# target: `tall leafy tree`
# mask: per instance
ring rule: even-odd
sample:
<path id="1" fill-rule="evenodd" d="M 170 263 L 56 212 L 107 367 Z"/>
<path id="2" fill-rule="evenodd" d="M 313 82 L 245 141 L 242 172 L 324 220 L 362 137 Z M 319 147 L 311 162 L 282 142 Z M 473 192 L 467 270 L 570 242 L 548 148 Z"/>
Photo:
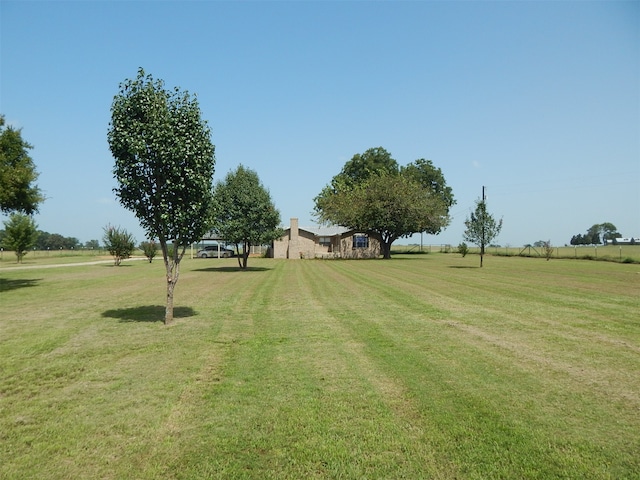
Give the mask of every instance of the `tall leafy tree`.
<path id="1" fill-rule="evenodd" d="M 251 245 L 261 245 L 269 243 L 282 236 L 283 232 L 278 226 L 281 221 L 279 212 L 272 201 L 268 190 L 262 185 L 256 172 L 241 165 L 236 170 L 229 173 L 222 182 L 217 183 L 214 190 L 214 196 L 216 208 L 213 225 L 218 234 L 227 241 L 235 244 L 239 254 L 238 261 L 240 268 L 246 269 Z M 243 248 L 240 256 L 240 244 Z"/>
<path id="2" fill-rule="evenodd" d="M 600 227 L 602 235 L 602 240 L 604 241 L 609 240 L 613 240 L 621 236 L 614 224 L 609 222 L 605 222 L 601 224 L 600 223 Z"/>
<path id="3" fill-rule="evenodd" d="M 398 173 L 399 167 L 397 162 L 385 148 L 381 147 L 367 149 L 363 154 L 356 153 L 344 166 L 338 177 L 339 181 L 343 182 L 350 186 L 360 184 L 368 180 L 372 175 L 389 174 L 394 174 Z"/>
<path id="4" fill-rule="evenodd" d="M 431 161 L 421 159 L 401 168 L 386 150 L 379 147 L 354 156 L 321 192 L 315 199 L 315 213 L 320 222 L 340 225 L 373 234 L 380 240 L 383 257 L 390 258 L 391 244 L 397 239 L 421 232 L 436 234 L 449 224 L 448 210 L 455 202 L 451 188 L 447 186 L 441 170 L 435 167 Z"/>
<path id="5" fill-rule="evenodd" d="M 371 176 L 369 180 L 350 189 L 338 191 L 324 205 L 323 214 L 331 217 L 334 223 L 356 230 L 360 230 L 372 234 L 380 240 L 383 258 L 390 258 L 391 244 L 399 238 L 417 232 L 435 230 L 443 227 L 448 221 L 446 205 L 435 195 L 421 188 L 419 184 L 413 180 L 400 175 L 383 174 Z"/>
<path id="6" fill-rule="evenodd" d="M 402 175 L 415 181 L 425 190 L 432 193 L 435 197 L 439 198 L 449 209 L 456 203 L 454 197 L 453 192 L 451 187 L 447 185 L 445 178 L 440 168 L 436 167 L 431 160 L 419 159 L 399 169 Z M 436 231 L 425 231 L 428 233 L 434 234 L 439 233 L 439 229 Z"/>
<path id="7" fill-rule="evenodd" d="M 586 244 L 598 244 L 602 243 L 600 237 L 601 231 L 602 229 L 600 224 L 595 224 L 587 230 L 586 236 L 587 240 Z"/>
<path id="8" fill-rule="evenodd" d="M 502 219 L 496 221 L 494 217 L 488 212 L 487 207 L 486 200 L 480 199 L 476 201 L 476 208 L 464 222 L 466 229 L 463 234 L 463 239 L 476 245 L 480 246 L 480 266 L 483 267 L 483 259 L 485 251 L 485 246 L 489 244 L 495 238 L 499 235 L 502 227 Z"/>
<path id="9" fill-rule="evenodd" d="M 213 178 L 215 159 L 210 129 L 202 118 L 197 99 L 176 87 L 170 91 L 166 90 L 163 81 L 155 80 L 140 69 L 136 79 L 123 81 L 112 103 L 108 140 L 115 163 L 113 172 L 118 184 L 114 191 L 124 207 L 133 211 L 150 238 L 158 239 L 166 267 L 167 295 L 165 324 L 173 323 L 173 292 L 179 277 L 179 266 L 188 245 L 202 238 L 211 225 L 213 198 Z"/>
<path id="10" fill-rule="evenodd" d="M 4 222 L 5 228 L 2 242 L 3 248 L 14 251 L 16 255 L 18 263 L 21 263 L 23 258 L 35 244 L 38 236 L 37 226 L 31 216 L 18 213 L 12 213 L 7 221 Z"/>
<path id="11" fill-rule="evenodd" d="M 35 183 L 38 177 L 35 165 L 28 152 L 34 147 L 22 139 L 21 131 L 15 129 L 10 126 L 5 128 L 5 117 L 0 114 L 0 211 L 5 213 L 20 212 L 29 215 L 37 212 L 39 205 L 44 199 L 42 192 Z"/>

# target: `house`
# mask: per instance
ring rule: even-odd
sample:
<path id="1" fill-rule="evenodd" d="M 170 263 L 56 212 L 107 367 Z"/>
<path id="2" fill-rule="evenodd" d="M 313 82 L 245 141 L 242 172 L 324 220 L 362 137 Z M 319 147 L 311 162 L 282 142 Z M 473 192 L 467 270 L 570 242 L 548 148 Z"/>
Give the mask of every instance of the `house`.
<path id="1" fill-rule="evenodd" d="M 288 259 L 313 258 L 377 258 L 380 254 L 380 241 L 375 235 L 359 232 L 338 226 L 332 227 L 299 227 L 297 218 L 291 218 L 290 227 L 285 229 L 282 237 L 274 241 L 271 251 L 273 258 Z"/>
<path id="2" fill-rule="evenodd" d="M 640 238 L 632 237 L 627 238 L 617 237 L 619 238 L 609 239 L 605 239 L 605 245 L 609 244 L 618 245 L 635 245 L 640 244 Z"/>

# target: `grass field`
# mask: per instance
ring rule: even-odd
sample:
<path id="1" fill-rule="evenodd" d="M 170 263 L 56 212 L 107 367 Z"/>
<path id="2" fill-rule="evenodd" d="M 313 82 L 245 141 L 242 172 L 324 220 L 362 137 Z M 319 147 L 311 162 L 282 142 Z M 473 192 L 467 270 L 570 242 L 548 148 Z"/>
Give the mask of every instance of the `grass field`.
<path id="1" fill-rule="evenodd" d="M 290 261 L 250 258 L 249 271 L 237 271 L 235 259 L 184 260 L 176 294 L 176 325 L 167 329 L 162 323 L 165 290 L 162 262 L 129 262 L 118 268 L 105 264 L 21 269 L 9 265 L 0 269 L 0 479 L 184 479 L 419 478 L 452 479 L 572 478 L 611 479 L 638 478 L 640 467 L 640 265 L 630 264 L 490 256 L 480 270 L 477 255 L 398 255 L 388 261 Z"/>
<path id="2" fill-rule="evenodd" d="M 640 263 L 640 245 L 592 245 L 588 246 L 554 246 L 551 258 L 560 259 L 577 259 L 602 260 L 626 263 Z M 520 256 L 544 258 L 546 254 L 543 247 L 534 247 L 492 246 L 486 248 L 486 255 L 507 256 Z M 394 253 L 453 253 L 457 252 L 457 245 L 447 245 L 440 245 L 394 245 L 393 249 Z M 480 248 L 476 246 L 469 246 L 468 249 L 470 254 L 479 254 Z"/>

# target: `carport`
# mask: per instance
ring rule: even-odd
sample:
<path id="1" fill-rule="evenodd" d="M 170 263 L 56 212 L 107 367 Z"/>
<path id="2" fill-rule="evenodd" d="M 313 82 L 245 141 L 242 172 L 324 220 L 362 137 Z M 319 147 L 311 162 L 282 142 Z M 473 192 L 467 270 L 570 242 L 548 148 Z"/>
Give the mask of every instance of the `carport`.
<path id="1" fill-rule="evenodd" d="M 220 236 L 216 231 L 210 231 L 202 237 L 200 241 L 196 245 L 201 245 L 204 249 L 205 245 L 205 241 L 216 242 L 218 249 L 218 258 L 220 258 L 221 243 L 226 245 L 226 240 Z M 191 259 L 195 258 L 194 257 L 194 245 L 192 242 L 191 247 Z"/>

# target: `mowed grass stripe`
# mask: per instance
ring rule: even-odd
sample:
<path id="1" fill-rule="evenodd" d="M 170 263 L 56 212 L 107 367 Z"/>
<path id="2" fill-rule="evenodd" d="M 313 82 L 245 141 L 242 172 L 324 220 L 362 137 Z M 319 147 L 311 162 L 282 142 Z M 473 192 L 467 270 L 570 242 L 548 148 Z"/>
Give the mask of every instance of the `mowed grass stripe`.
<path id="1" fill-rule="evenodd" d="M 380 363 L 394 382 L 404 384 L 409 397 L 418 400 L 422 428 L 430 433 L 428 439 L 420 446 L 425 449 L 436 448 L 435 454 L 443 465 L 456 466 L 443 474 L 448 477 L 465 476 L 472 470 L 481 471 L 480 477 L 517 475 L 519 465 L 513 465 L 509 457 L 514 453 L 513 448 L 501 448 L 515 437 L 521 442 L 525 435 L 517 432 L 517 426 L 507 424 L 504 418 L 500 419 L 484 398 L 473 398 L 464 391 L 475 391 L 477 384 L 470 389 L 469 380 L 478 373 L 466 371 L 469 367 L 459 363 L 452 353 L 454 348 L 468 348 L 442 330 L 440 325 L 427 318 L 422 327 L 427 333 L 426 341 L 418 343 L 419 337 L 426 338 L 410 327 L 409 316 L 403 315 L 404 295 L 399 302 L 391 303 L 387 295 L 380 295 L 380 290 L 372 290 L 370 282 L 358 291 L 369 291 L 370 305 L 367 318 L 354 311 L 349 311 L 345 315 L 354 333 L 359 333 L 374 361 Z M 490 451 L 474 443 L 474 438 L 484 437 L 487 441 L 493 432 L 497 443 L 490 446 Z M 535 456 L 536 447 L 529 442 L 519 447 L 525 448 L 529 456 Z M 414 332 L 404 339 L 398 332 L 407 329 Z M 384 310 L 389 307 L 395 310 L 395 315 L 388 316 Z M 484 374 L 481 382 L 485 388 L 491 388 Z M 481 369 L 490 370 L 485 363 Z M 353 271 L 349 269 L 350 278 L 354 276 Z M 483 460 L 488 468 L 484 471 Z"/>
<path id="2" fill-rule="evenodd" d="M 381 261 L 280 261 L 251 258 L 249 272 L 237 271 L 234 260 L 185 260 L 176 293 L 177 325 L 166 329 L 161 322 L 164 298 L 163 265 L 138 263 L 125 268 L 98 266 L 0 273 L 13 287 L 0 292 L 0 477 L 9 478 L 631 478 L 639 469 L 638 369 L 639 327 L 631 310 L 637 303 L 631 270 L 524 259 L 492 259 L 482 271 L 456 256 L 428 255 Z M 584 309 L 571 296 L 594 292 Z M 617 305 L 619 318 L 609 322 L 605 305 Z M 554 293 L 554 285 L 571 280 L 563 291 Z M 603 278 L 603 290 L 590 285 Z M 546 292 L 539 297 L 529 290 Z"/>
<path id="3" fill-rule="evenodd" d="M 475 332 L 468 332 L 463 332 L 466 336 L 460 350 L 461 355 L 464 349 L 474 344 L 478 346 L 478 351 L 474 355 L 478 356 L 478 359 L 490 366 L 491 362 L 486 358 L 482 358 L 492 353 L 497 354 L 502 364 L 498 366 L 502 376 L 506 370 L 510 370 L 513 363 L 517 366 L 520 362 L 522 370 L 526 371 L 531 370 L 531 358 L 519 358 L 518 351 L 513 344 L 514 349 L 510 351 L 510 349 L 505 350 L 503 341 L 497 342 L 499 337 L 488 337 L 482 333 L 479 335 Z M 363 290 L 376 291 L 370 298 L 382 298 L 386 300 L 382 303 L 388 303 L 393 305 L 397 312 L 394 318 L 396 324 L 386 330 L 379 343 L 384 343 L 384 339 L 388 339 L 393 336 L 393 331 L 397 328 L 397 324 L 408 317 L 401 315 L 402 310 L 406 305 L 405 301 L 395 302 L 397 303 L 389 302 L 390 293 L 394 287 L 387 282 L 376 290 L 370 271 L 363 274 L 354 274 L 348 265 L 341 269 L 348 272 L 353 283 L 353 278 L 359 278 L 364 282 Z M 527 396 L 539 390 L 545 391 L 549 386 L 541 384 L 533 384 L 527 391 L 521 392 L 514 392 L 527 401 Z M 390 317 L 384 313 L 384 305 L 378 305 L 374 310 L 378 313 L 372 318 L 379 318 L 388 319 Z M 523 384 L 516 380 L 523 375 L 523 371 L 515 370 L 513 374 L 514 385 Z M 464 371 L 459 368 L 452 368 L 451 373 L 456 377 L 465 377 Z M 407 352 L 398 352 L 395 347 L 396 353 L 395 358 L 412 358 Z M 477 377 L 479 382 L 478 387 L 482 389 L 482 384 L 488 382 L 488 377 L 481 375 Z M 470 380 L 466 379 L 455 387 L 457 392 L 464 391 L 464 384 Z M 545 372 L 546 367 L 538 367 L 534 368 L 533 372 L 538 375 Z M 455 365 L 455 356 L 450 355 L 448 360 L 450 364 Z M 564 386 L 560 383 L 555 385 L 559 392 L 564 391 Z M 367 328 L 361 324 L 354 327 L 359 330 L 364 330 Z M 420 365 L 417 374 L 421 371 L 425 371 L 425 365 Z M 513 396 L 513 392 L 507 391 L 506 397 Z M 404 321 L 401 328 L 404 331 L 407 327 Z M 626 429 L 625 435 L 630 434 L 630 429 Z M 546 457 L 548 452 L 542 452 L 542 456 Z M 584 381 L 585 377 L 580 377 L 578 381 Z M 415 311 L 415 305 L 408 310 Z M 425 343 L 424 348 L 428 349 L 429 345 Z M 479 367 L 479 373 L 482 373 L 482 367 Z M 586 389 L 590 389 L 594 385 L 589 385 Z M 407 279 L 406 272 L 402 279 Z M 623 403 L 630 398 L 626 399 L 623 398 Z M 631 390 L 627 390 L 626 394 L 631 392 Z M 602 412 L 606 418 L 606 412 Z M 632 420 L 630 425 L 635 424 Z M 499 293 L 494 293 L 494 295 L 499 295 Z M 544 397 L 539 400 L 544 401 Z M 528 446 L 526 450 L 531 450 Z M 368 264 L 365 270 L 368 270 Z M 523 344 L 520 342 L 519 347 Z M 378 347 L 377 351 L 381 351 Z M 490 371 L 490 367 L 486 370 Z M 500 381 L 504 381 L 503 377 Z M 404 294 L 400 296 L 403 298 Z M 446 323 L 454 325 L 449 322 Z M 631 400 L 633 403 L 633 396 Z"/>
<path id="4" fill-rule="evenodd" d="M 210 433 L 207 453 L 194 451 L 189 454 L 190 462 L 182 466 L 193 475 L 215 476 L 217 472 L 250 472 L 263 478 L 282 478 L 282 470 L 287 472 L 286 478 L 341 476 L 348 478 L 373 475 L 394 476 L 398 472 L 407 471 L 415 476 L 425 471 L 426 464 L 417 460 L 412 468 L 400 464 L 413 458 L 399 451 L 404 442 L 395 439 L 398 433 L 393 422 L 386 428 L 380 421 L 380 413 L 385 411 L 384 406 L 370 391 L 370 385 L 344 363 L 341 345 L 331 331 L 332 318 L 324 313 L 323 305 L 313 304 L 313 289 L 307 280 L 304 263 L 279 262 L 272 277 L 273 287 L 261 287 L 251 302 L 251 311 L 256 323 L 255 336 L 242 344 L 242 350 L 228 367 L 225 380 L 210 391 L 209 398 L 226 415 L 206 427 Z M 398 449 L 389 449 L 390 435 L 398 445 Z"/>
<path id="5" fill-rule="evenodd" d="M 449 478 L 457 476 L 457 467 L 432 444 L 433 432 L 428 430 L 428 424 L 422 423 L 422 413 L 404 384 L 396 374 L 391 375 L 381 367 L 378 358 L 369 352 L 370 344 L 362 339 L 362 332 L 354 331 L 348 318 L 354 314 L 353 308 L 346 308 L 344 298 L 358 306 L 354 308 L 370 315 L 377 305 L 371 303 L 366 293 L 339 273 L 336 263 L 325 263 L 319 266 L 311 265 L 303 267 L 310 289 L 310 301 L 322 307 L 330 319 L 326 326 L 332 338 L 344 339 L 329 346 L 331 350 L 317 360 L 317 367 L 330 388 L 337 390 L 342 389 L 342 393 L 349 404 L 371 397 L 381 411 L 377 422 L 370 427 L 384 437 L 394 439 L 395 451 L 391 452 L 395 458 L 396 469 L 389 475 L 395 478 L 411 478 L 422 476 L 429 478 Z M 366 418 L 368 409 L 364 404 L 357 414 Z M 365 392 L 360 391 L 364 386 Z"/>
<path id="6" fill-rule="evenodd" d="M 192 314 L 175 329 L 167 329 L 162 326 L 164 290 L 162 264 L 137 265 L 127 268 L 97 266 L 49 270 L 38 286 L 3 297 L 2 308 L 8 307 L 2 318 L 22 325 L 24 330 L 35 334 L 13 336 L 12 340 L 24 347 L 3 349 L 3 393 L 17 382 L 18 392 L 8 392 L 19 407 L 4 419 L 9 423 L 4 431 L 16 436 L 7 455 L 9 467 L 20 460 L 36 469 L 43 464 L 48 465 L 47 478 L 110 478 L 114 462 L 120 465 L 122 478 L 135 471 L 156 436 L 154 432 L 171 415 L 193 376 L 198 376 L 210 326 L 215 329 L 216 323 Z M 193 310 L 180 305 L 180 298 L 189 297 L 189 288 L 198 288 L 202 296 L 202 286 L 192 285 L 184 275 L 177 293 L 177 312 Z M 43 341 L 37 339 L 36 334 L 47 337 L 52 328 L 61 332 L 43 348 Z M 92 466 L 85 472 L 73 472 L 75 463 Z M 113 289 L 105 288 L 104 277 L 111 278 Z M 61 438 L 68 438 L 64 449 L 57 448 Z M 34 305 L 40 314 L 32 315 Z"/>
<path id="7" fill-rule="evenodd" d="M 611 395 L 610 383 L 630 386 L 618 392 L 621 396 L 633 397 L 638 390 L 638 378 L 630 379 L 621 365 L 638 365 L 638 322 L 634 312 L 640 311 L 640 300 L 636 294 L 625 295 L 629 290 L 625 287 L 633 280 L 637 281 L 638 275 L 625 265 L 607 265 L 604 269 L 622 268 L 627 281 L 624 288 L 614 296 L 593 292 L 591 302 L 582 302 L 582 307 L 564 308 L 552 297 L 543 293 L 523 294 L 516 274 L 508 282 L 500 270 L 496 273 L 489 269 L 482 280 L 470 287 L 484 292 L 465 304 L 466 288 L 458 288 L 464 279 L 443 275 L 439 269 L 435 277 L 430 277 L 429 262 L 422 262 L 424 268 L 420 275 L 413 275 L 404 268 L 405 262 L 397 262 L 385 273 L 378 273 L 379 277 L 384 283 L 386 278 L 402 278 L 403 284 L 397 288 L 403 292 L 420 290 L 418 283 L 430 284 L 431 301 L 451 305 L 456 298 L 463 309 L 455 312 L 455 322 L 448 323 L 464 329 L 479 340 L 502 346 L 531 361 L 552 365 L 555 356 L 558 369 L 577 377 L 580 382 L 590 375 L 607 381 L 598 382 L 607 396 Z M 571 298 L 591 282 L 597 282 L 603 275 L 584 278 L 581 283 L 568 285 L 563 282 L 554 284 L 545 280 L 541 281 L 542 287 L 556 291 L 556 296 Z M 377 273 L 368 271 L 362 278 L 370 283 Z M 530 259 L 496 259 L 509 262 L 531 263 Z M 402 276 L 392 270 L 402 266 Z M 556 263 L 558 270 L 569 266 Z M 423 309 L 417 297 L 414 305 Z M 412 267 L 420 266 L 421 262 L 412 262 Z M 534 344 L 535 350 L 528 349 L 528 344 Z M 564 348 L 557 348 L 560 342 Z M 609 308 L 601 308 L 603 303 Z M 601 360 L 610 357 L 605 363 Z"/>

